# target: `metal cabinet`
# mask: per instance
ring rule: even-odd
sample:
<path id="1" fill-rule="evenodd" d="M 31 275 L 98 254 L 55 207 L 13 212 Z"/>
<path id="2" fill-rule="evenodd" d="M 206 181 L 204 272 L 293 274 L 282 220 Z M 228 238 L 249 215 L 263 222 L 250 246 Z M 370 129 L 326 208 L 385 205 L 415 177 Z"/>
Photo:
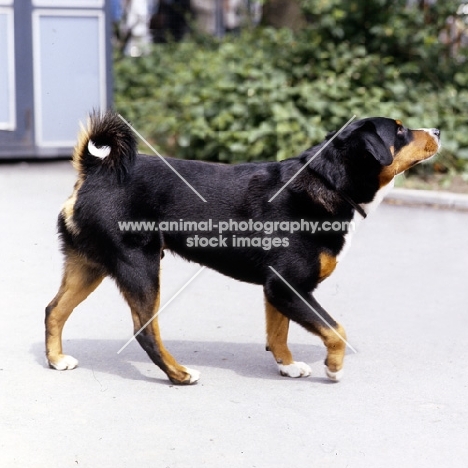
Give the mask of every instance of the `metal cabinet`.
<path id="1" fill-rule="evenodd" d="M 79 121 L 84 121 L 91 109 L 104 109 L 112 105 L 112 62 L 109 6 L 105 0 L 0 0 L 0 158 L 62 157 L 69 156 L 75 143 Z"/>

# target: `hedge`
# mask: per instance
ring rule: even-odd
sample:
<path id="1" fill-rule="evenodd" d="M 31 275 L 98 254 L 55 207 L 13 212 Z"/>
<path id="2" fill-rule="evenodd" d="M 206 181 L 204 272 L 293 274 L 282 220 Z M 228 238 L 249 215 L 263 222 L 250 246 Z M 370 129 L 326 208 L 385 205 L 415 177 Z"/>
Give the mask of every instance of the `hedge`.
<path id="1" fill-rule="evenodd" d="M 117 110 L 133 123 L 161 152 L 179 157 L 227 162 L 282 159 L 293 156 L 308 147 L 321 141 L 327 132 L 339 128 L 354 114 L 359 118 L 378 115 L 401 119 L 409 127 L 440 127 L 444 146 L 437 166 L 463 172 L 468 169 L 468 130 L 466 123 L 468 100 L 466 63 L 446 56 L 424 44 L 420 45 L 426 53 L 418 58 L 386 55 L 372 49 L 366 41 L 327 40 L 322 28 L 312 27 L 297 32 L 261 27 L 219 40 L 203 37 L 179 44 L 154 45 L 150 53 L 139 58 L 115 56 L 115 100 Z"/>

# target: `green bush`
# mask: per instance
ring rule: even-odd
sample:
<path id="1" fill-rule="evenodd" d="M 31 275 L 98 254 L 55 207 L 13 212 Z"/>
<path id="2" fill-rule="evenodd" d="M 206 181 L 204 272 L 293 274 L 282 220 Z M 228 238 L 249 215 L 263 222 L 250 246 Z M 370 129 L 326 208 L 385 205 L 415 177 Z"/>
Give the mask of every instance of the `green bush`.
<path id="1" fill-rule="evenodd" d="M 328 131 L 340 128 L 354 113 L 359 118 L 378 115 L 401 119 L 409 127 L 440 127 L 443 133 L 444 150 L 438 164 L 454 170 L 465 170 L 468 159 L 468 134 L 465 115 L 468 108 L 468 75 L 465 62 L 448 59 L 434 37 L 434 28 L 428 28 L 428 34 L 410 35 L 407 30 L 399 32 L 406 20 L 413 28 L 414 15 L 398 13 L 393 29 L 389 29 L 389 15 L 383 15 L 381 20 L 366 37 L 359 30 L 359 22 L 346 19 L 356 2 L 321 1 L 310 0 L 308 14 L 311 25 L 298 32 L 265 28 L 244 31 L 241 35 L 217 41 L 204 38 L 185 43 L 154 46 L 150 54 L 139 58 L 115 57 L 115 98 L 117 110 L 133 123 L 162 152 L 180 157 L 228 162 L 282 159 L 293 156 L 308 147 L 321 141 Z M 314 16 L 310 6 L 326 3 L 329 10 Z M 385 44 L 384 53 L 379 53 L 378 44 L 384 35 L 391 37 Z M 405 50 L 403 40 L 411 41 Z M 408 55 L 394 54 L 401 49 Z M 356 41 L 349 37 L 353 30 Z"/>

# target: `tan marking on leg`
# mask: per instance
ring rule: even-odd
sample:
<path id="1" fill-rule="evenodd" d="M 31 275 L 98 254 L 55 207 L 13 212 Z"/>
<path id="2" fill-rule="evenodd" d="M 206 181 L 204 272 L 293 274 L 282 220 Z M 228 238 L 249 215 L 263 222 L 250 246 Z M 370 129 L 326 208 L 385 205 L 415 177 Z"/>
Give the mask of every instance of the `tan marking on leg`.
<path id="1" fill-rule="evenodd" d="M 162 358 L 167 367 L 167 375 L 172 382 L 179 384 L 188 384 L 195 383 L 198 379 L 199 373 L 186 368 L 185 366 L 180 365 L 165 347 L 162 341 L 159 327 L 158 320 L 156 317 L 151 324 L 152 330 Z"/>
<path id="2" fill-rule="evenodd" d="M 168 376 L 172 382 L 182 384 L 188 384 L 193 383 L 198 380 L 198 376 L 192 375 L 185 366 L 180 365 L 164 346 L 161 335 L 157 316 L 151 323 L 151 328 L 163 360 L 168 368 L 167 372 Z M 160 306 L 160 293 L 159 290 L 154 310 L 154 314 L 157 314 Z"/>
<path id="3" fill-rule="evenodd" d="M 330 276 L 336 267 L 337 263 L 336 257 L 330 255 L 324 252 L 322 252 L 319 257 L 320 263 L 320 267 L 319 280 L 320 282 Z"/>
<path id="4" fill-rule="evenodd" d="M 289 324 L 290 320 L 279 311 L 265 299 L 266 322 L 267 340 L 267 350 L 271 351 L 277 363 L 279 371 L 281 375 L 294 378 L 306 377 L 312 373 L 310 368 L 306 363 L 294 361 L 291 353 L 287 345 L 287 339 L 289 328 Z"/>
<path id="5" fill-rule="evenodd" d="M 266 326 L 267 340 L 267 349 L 272 352 L 275 359 L 278 364 L 288 365 L 293 363 L 293 357 L 287 345 L 287 339 L 289 328 L 289 319 L 285 316 L 269 303 L 265 297 Z"/>
<path id="6" fill-rule="evenodd" d="M 346 333 L 343 327 L 338 322 L 333 329 L 326 327 L 322 327 L 319 329 L 319 333 L 327 349 L 326 365 L 330 371 L 335 373 L 342 370 L 346 346 Z"/>
<path id="7" fill-rule="evenodd" d="M 61 286 L 57 294 L 47 307 L 45 323 L 46 331 L 46 354 L 50 367 L 63 368 L 60 364 L 66 357 L 62 352 L 62 332 L 66 321 L 76 306 L 82 302 L 101 282 L 104 276 L 98 270 L 87 263 L 85 259 L 74 254 L 69 254 L 66 259 L 63 277 Z"/>
<path id="8" fill-rule="evenodd" d="M 161 368 L 167 375 L 172 382 L 178 384 L 191 384 L 196 382 L 199 378 L 199 372 L 180 365 L 164 346 L 161 336 L 160 331 L 157 314 L 160 306 L 160 291 L 159 289 L 154 303 L 151 316 L 147 317 L 142 309 L 143 305 L 133 299 L 128 293 L 123 292 L 124 296 L 129 304 L 131 309 L 132 317 L 134 324 L 134 329 L 136 334 L 152 317 L 154 317 L 151 321 L 141 333 L 144 334 L 149 334 L 155 347 L 154 351 L 159 355 L 163 365 Z"/>

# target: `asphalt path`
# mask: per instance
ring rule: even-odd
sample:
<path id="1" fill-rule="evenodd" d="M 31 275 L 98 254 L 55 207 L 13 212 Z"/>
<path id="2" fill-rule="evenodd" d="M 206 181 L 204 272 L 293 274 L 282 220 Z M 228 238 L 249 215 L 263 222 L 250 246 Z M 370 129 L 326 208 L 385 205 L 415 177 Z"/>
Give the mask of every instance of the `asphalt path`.
<path id="1" fill-rule="evenodd" d="M 468 213 L 434 209 L 383 205 L 359 227 L 348 255 L 318 291 L 318 299 L 346 329 L 349 342 L 357 352 L 348 349 L 343 380 L 337 384 L 326 380 L 323 368 L 325 350 L 319 339 L 292 325 L 289 342 L 296 359 L 310 364 L 313 376 L 302 379 L 280 377 L 270 353 L 265 352 L 262 288 L 238 282 L 206 269 L 161 313 L 160 321 L 165 344 L 181 363 L 202 372 L 199 384 L 188 387 L 173 386 L 134 341 L 120 353 L 116 353 L 133 334 L 129 309 L 111 281 L 107 281 L 73 313 L 64 330 L 65 351 L 79 360 L 79 367 L 71 371 L 52 371 L 44 364 L 44 309 L 59 287 L 62 265 L 55 227 L 57 212 L 72 190 L 75 175 L 69 162 L 0 165 L 0 308 L 2 320 L 0 335 L 0 466 L 26 468 L 111 467 L 359 467 L 468 467 Z M 167 254 L 163 261 L 162 304 L 168 301 L 200 267 Z"/>

